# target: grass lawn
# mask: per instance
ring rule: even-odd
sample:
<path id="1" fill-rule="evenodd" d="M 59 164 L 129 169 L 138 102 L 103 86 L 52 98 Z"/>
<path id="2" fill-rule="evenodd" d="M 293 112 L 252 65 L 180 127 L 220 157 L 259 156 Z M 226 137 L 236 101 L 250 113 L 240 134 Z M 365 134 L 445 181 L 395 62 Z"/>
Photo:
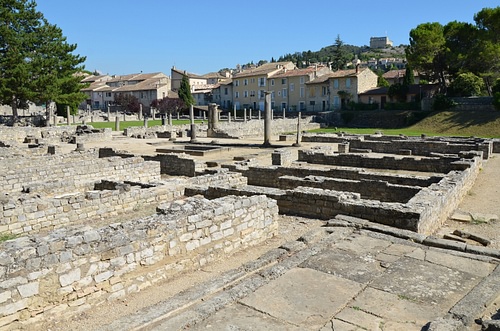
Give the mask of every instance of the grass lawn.
<path id="1" fill-rule="evenodd" d="M 373 128 L 336 128 L 329 128 L 314 130 L 312 132 L 322 132 L 327 133 L 344 132 L 356 134 L 372 134 L 379 131 L 386 135 L 397 135 L 402 134 L 408 136 L 419 136 L 423 134 L 430 136 L 450 136 L 494 138 L 500 138 L 500 112 L 482 111 L 446 111 L 434 113 L 414 125 L 404 128 L 393 129 Z"/>

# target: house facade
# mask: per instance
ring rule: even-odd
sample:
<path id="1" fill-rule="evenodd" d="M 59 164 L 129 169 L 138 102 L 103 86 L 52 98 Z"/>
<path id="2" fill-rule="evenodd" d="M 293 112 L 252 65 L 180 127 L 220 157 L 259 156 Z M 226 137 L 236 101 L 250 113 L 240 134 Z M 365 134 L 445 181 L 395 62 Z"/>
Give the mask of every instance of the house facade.
<path id="1" fill-rule="evenodd" d="M 359 102 L 358 95 L 361 93 L 377 86 L 377 76 L 374 72 L 367 68 L 361 68 L 357 65 L 355 69 L 341 70 L 319 77 L 307 83 L 309 99 L 309 107 L 316 111 L 321 110 L 339 110 L 347 106 L 350 101 Z"/>
<path id="2" fill-rule="evenodd" d="M 88 96 L 87 103 L 94 109 L 106 109 L 108 105 L 113 104 L 117 94 L 124 93 L 134 95 L 145 108 L 149 108 L 152 101 L 167 96 L 171 88 L 170 78 L 161 72 L 144 74 L 142 73 L 137 74 L 108 76 L 100 78 L 90 84 L 90 86 L 81 90 Z M 87 83 L 94 78 L 88 77 L 81 81 Z"/>
<path id="3" fill-rule="evenodd" d="M 275 62 L 271 63 L 267 63 L 260 66 L 243 70 L 234 74 L 232 79 L 233 99 L 233 104 L 236 109 L 242 109 L 244 108 L 264 111 L 264 103 L 265 93 L 275 91 L 275 99 L 276 97 L 276 80 L 272 80 L 272 77 L 278 73 L 288 70 L 293 70 L 296 66 L 291 62 Z"/>

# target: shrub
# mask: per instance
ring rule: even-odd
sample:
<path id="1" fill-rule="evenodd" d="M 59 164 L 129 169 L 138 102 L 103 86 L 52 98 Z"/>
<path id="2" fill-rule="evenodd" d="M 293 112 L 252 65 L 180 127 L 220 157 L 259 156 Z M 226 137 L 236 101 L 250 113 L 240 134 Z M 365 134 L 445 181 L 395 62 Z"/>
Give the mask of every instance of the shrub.
<path id="1" fill-rule="evenodd" d="M 434 101 L 432 107 L 433 110 L 447 110 L 452 108 L 456 105 L 454 101 L 448 98 L 446 95 L 442 94 L 438 94 L 434 97 Z"/>

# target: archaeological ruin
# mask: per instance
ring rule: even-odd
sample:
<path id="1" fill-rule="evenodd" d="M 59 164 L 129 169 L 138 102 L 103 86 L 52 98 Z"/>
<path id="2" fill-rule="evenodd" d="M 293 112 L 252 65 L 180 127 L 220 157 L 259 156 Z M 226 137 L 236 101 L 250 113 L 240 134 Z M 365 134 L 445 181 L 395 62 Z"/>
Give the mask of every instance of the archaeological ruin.
<path id="1" fill-rule="evenodd" d="M 381 133 L 366 135 L 301 133 L 320 126 L 311 117 L 295 118 L 273 118 L 271 127 L 264 127 L 262 119 L 220 119 L 216 107 L 211 106 L 207 123 L 196 125 L 196 140 L 190 139 L 195 124 L 132 127 L 117 133 L 107 129 L 97 130 L 85 125 L 45 127 L 0 127 L 1 196 L 0 201 L 0 282 L 0 330 L 31 328 L 48 319 L 73 316 L 101 303 L 116 300 L 225 258 L 236 252 L 261 243 L 278 234 L 279 215 L 290 215 L 323 220 L 326 227 L 348 222 L 358 229 L 365 228 L 380 234 L 391 234 L 401 240 L 428 247 L 437 247 L 484 258 L 498 271 L 500 252 L 487 246 L 467 244 L 436 237 L 435 233 L 450 216 L 473 185 L 484 163 L 496 153 L 500 153 L 500 141 L 494 139 L 388 136 Z M 266 146 L 266 140 L 246 140 L 265 136 L 279 137 Z M 142 146 L 128 151 L 125 142 Z M 491 296 L 500 294 L 500 289 L 494 284 Z"/>

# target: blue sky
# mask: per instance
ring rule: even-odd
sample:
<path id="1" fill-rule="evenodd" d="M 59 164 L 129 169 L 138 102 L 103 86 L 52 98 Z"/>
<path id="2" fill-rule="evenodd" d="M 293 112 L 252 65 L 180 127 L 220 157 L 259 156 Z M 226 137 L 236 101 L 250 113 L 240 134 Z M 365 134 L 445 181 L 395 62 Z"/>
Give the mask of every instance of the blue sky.
<path id="1" fill-rule="evenodd" d="M 396 45 L 409 43 L 409 31 L 422 23 L 431 22 L 447 23 L 451 21 L 473 22 L 473 15 L 485 7 L 495 7 L 500 4 L 495 0 L 440 0 L 396 1 L 376 0 L 341 1 L 321 0 L 308 1 L 288 0 L 255 0 L 251 1 L 225 0 L 214 1 L 122 0 L 37 0 L 37 9 L 42 12 L 49 22 L 60 27 L 70 43 L 78 44 L 76 53 L 87 57 L 85 65 L 87 70 L 111 74 L 123 74 L 143 72 L 163 72 L 168 75 L 172 66 L 194 73 L 203 74 L 224 68 L 261 60 L 270 60 L 285 54 L 309 50 L 314 51 L 333 44 L 338 34 L 344 43 L 359 46 L 368 45 L 371 36 L 388 36 Z"/>

